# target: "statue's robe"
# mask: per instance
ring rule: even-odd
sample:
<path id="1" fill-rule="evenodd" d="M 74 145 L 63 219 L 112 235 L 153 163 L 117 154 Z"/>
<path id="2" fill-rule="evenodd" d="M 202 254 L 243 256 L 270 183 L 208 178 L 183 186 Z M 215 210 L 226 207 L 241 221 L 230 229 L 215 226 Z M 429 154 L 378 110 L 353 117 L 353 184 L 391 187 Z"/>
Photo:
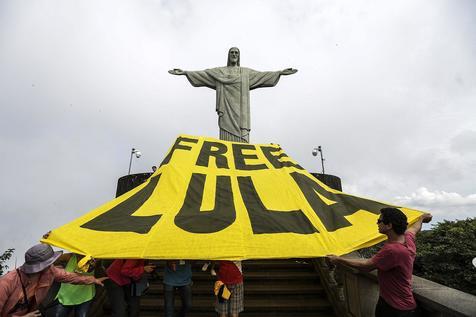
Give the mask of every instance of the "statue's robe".
<path id="1" fill-rule="evenodd" d="M 248 68 L 231 66 L 208 69 L 201 71 L 185 71 L 186 75 L 191 84 L 196 87 L 200 87 L 205 86 L 216 90 L 216 110 L 219 117 L 218 122 L 220 129 L 220 139 L 231 141 L 245 142 L 249 142 L 250 120 L 250 112 L 249 91 L 253 89 L 264 87 L 273 87 L 278 83 L 280 76 L 280 72 L 259 72 Z"/>

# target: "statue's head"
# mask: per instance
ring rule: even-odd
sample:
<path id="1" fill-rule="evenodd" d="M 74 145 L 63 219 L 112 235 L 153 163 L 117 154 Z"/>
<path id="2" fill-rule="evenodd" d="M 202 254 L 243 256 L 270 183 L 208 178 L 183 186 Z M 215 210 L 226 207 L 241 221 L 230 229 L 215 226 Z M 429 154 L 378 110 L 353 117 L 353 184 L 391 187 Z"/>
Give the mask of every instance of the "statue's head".
<path id="1" fill-rule="evenodd" d="M 237 47 L 233 47 L 229 49 L 228 56 L 227 66 L 240 66 L 240 52 L 238 48 Z"/>

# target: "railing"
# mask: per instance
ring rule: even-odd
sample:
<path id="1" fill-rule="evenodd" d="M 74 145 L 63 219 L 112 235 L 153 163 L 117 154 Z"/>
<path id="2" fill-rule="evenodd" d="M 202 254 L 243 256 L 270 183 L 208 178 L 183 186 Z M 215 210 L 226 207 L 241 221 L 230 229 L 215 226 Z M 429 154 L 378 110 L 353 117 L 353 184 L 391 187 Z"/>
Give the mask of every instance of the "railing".
<path id="1" fill-rule="evenodd" d="M 336 315 L 346 317 L 367 317 L 374 316 L 374 311 L 376 303 L 378 299 L 378 285 L 376 272 L 365 273 L 344 265 L 340 265 L 332 267 L 328 266 L 324 258 L 319 258 L 314 261 L 316 269 L 320 272 L 322 283 L 334 308 Z M 413 283 L 414 295 L 420 310 L 420 316 L 428 317 L 465 316 L 472 317 L 476 316 L 476 296 L 415 276 L 413 276 Z M 352 254 L 353 258 L 358 256 L 356 254 Z"/>

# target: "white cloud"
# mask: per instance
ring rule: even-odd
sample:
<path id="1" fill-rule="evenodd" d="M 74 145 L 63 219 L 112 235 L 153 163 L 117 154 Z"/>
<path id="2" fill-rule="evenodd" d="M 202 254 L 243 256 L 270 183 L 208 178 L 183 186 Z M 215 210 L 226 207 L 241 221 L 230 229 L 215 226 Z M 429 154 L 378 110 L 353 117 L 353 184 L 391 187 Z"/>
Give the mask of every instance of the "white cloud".
<path id="1" fill-rule="evenodd" d="M 468 196 L 463 196 L 457 193 L 452 192 L 438 191 L 430 191 L 424 187 L 420 187 L 415 192 L 405 196 L 397 196 L 396 199 L 402 203 L 415 204 L 423 206 L 433 206 L 437 205 L 444 206 L 476 206 L 476 194 L 466 195 Z"/>
<path id="2" fill-rule="evenodd" d="M 421 187 L 411 194 L 395 197 L 396 203 L 406 206 L 412 206 L 418 209 L 429 210 L 440 217 L 447 218 L 455 218 L 450 214 L 457 214 L 456 218 L 476 217 L 476 194 L 462 195 L 458 193 L 439 190 L 431 191 L 425 187 Z"/>

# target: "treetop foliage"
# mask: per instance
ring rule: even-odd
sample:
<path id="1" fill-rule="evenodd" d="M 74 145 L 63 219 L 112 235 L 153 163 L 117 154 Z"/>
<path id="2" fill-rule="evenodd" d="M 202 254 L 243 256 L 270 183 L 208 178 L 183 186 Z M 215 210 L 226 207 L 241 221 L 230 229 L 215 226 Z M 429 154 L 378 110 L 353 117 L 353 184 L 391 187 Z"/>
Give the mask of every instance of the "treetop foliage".
<path id="1" fill-rule="evenodd" d="M 0 275 L 3 275 L 6 271 L 8 268 L 8 266 L 4 263 L 7 261 L 11 258 L 13 254 L 15 249 L 11 248 L 7 250 L 0 256 Z"/>
<path id="2" fill-rule="evenodd" d="M 414 265 L 414 274 L 419 276 L 462 291 L 476 295 L 476 269 L 472 264 L 472 260 L 476 255 L 476 218 L 469 218 L 465 220 L 445 221 L 438 223 L 430 230 L 420 232 L 417 236 L 417 256 Z"/>

